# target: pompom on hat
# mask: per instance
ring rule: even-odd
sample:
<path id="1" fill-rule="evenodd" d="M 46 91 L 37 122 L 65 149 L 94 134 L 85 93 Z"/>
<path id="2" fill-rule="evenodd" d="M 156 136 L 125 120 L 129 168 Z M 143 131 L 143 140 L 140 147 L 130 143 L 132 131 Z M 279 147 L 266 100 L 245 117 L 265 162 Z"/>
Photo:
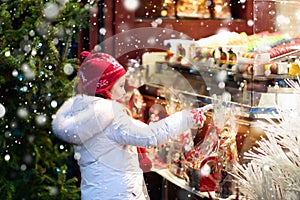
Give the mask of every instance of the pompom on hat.
<path id="1" fill-rule="evenodd" d="M 87 51 L 83 51 L 79 56 L 79 61 L 80 59 L 81 64 L 79 72 L 79 86 L 78 92 L 83 94 L 99 96 L 106 98 L 111 99 L 111 95 L 110 90 L 119 78 L 126 74 L 126 71 L 122 65 L 114 58 L 110 55 L 102 52 L 91 53 Z"/>

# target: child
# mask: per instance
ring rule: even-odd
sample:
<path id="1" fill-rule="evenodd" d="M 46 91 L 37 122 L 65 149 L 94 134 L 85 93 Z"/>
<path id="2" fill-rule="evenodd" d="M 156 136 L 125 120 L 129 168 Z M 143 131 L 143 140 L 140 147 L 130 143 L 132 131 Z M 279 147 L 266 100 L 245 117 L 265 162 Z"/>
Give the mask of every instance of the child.
<path id="1" fill-rule="evenodd" d="M 108 200 L 115 199 L 126 200 L 133 199 L 143 200 L 147 198 L 147 193 L 144 185 L 143 172 L 139 166 L 138 156 L 136 147 L 150 147 L 157 146 L 164 143 L 172 136 L 179 134 L 192 127 L 196 126 L 201 127 L 206 119 L 204 114 L 205 108 L 201 108 L 190 110 L 184 110 L 159 121 L 148 125 L 141 122 L 130 117 L 122 105 L 118 102 L 125 94 L 124 86 L 126 70 L 112 56 L 102 53 L 95 53 L 83 52 L 81 55 L 82 64 L 79 72 L 79 81 L 76 95 L 68 100 L 61 106 L 52 122 L 53 132 L 61 139 L 69 143 L 74 144 L 75 155 L 74 156 L 80 166 L 81 176 L 81 195 L 82 199 L 91 200 L 91 199 Z M 211 109 L 210 104 L 206 109 Z"/>

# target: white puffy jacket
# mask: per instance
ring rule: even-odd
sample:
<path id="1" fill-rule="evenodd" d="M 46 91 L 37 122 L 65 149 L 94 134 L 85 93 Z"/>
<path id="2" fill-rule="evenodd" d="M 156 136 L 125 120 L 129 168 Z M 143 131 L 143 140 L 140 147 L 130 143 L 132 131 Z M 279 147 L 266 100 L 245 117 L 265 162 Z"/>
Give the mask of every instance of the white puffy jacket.
<path id="1" fill-rule="evenodd" d="M 173 135 L 179 134 L 193 126 L 192 117 L 189 111 L 182 111 L 174 114 L 164 119 L 149 125 L 143 123 L 128 116 L 123 106 L 117 102 L 97 97 L 82 95 L 76 95 L 65 102 L 58 111 L 52 122 L 53 131 L 56 136 L 65 141 L 74 144 L 75 156 L 81 169 L 81 197 L 85 200 L 92 200 L 96 199 L 103 200 L 127 200 L 132 199 L 137 200 L 144 200 L 145 196 L 143 192 L 143 172 L 139 167 L 137 150 L 135 146 L 146 147 L 156 146 L 164 143 Z"/>

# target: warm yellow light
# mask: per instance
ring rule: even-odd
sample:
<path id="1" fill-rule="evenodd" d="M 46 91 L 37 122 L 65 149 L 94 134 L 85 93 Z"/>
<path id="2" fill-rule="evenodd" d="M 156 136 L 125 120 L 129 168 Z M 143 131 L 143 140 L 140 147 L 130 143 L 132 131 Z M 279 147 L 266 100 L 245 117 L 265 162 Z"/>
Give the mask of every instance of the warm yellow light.
<path id="1" fill-rule="evenodd" d="M 162 10 L 161 13 L 162 18 L 163 17 L 167 16 L 168 13 L 167 10 Z"/>

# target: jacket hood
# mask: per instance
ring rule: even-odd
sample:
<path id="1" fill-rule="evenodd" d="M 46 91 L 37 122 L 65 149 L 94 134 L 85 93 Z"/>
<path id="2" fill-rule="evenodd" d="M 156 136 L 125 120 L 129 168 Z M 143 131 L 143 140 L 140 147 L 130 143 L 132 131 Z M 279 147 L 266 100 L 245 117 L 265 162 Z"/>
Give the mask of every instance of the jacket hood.
<path id="1" fill-rule="evenodd" d="M 114 112 L 118 112 L 118 109 L 121 109 L 122 105 L 116 102 L 98 97 L 83 95 L 77 95 L 67 100 L 61 107 L 60 107 L 55 116 L 52 122 L 52 126 L 54 134 L 59 138 L 66 142 L 74 144 L 81 144 L 103 131 L 112 121 L 114 117 Z"/>

